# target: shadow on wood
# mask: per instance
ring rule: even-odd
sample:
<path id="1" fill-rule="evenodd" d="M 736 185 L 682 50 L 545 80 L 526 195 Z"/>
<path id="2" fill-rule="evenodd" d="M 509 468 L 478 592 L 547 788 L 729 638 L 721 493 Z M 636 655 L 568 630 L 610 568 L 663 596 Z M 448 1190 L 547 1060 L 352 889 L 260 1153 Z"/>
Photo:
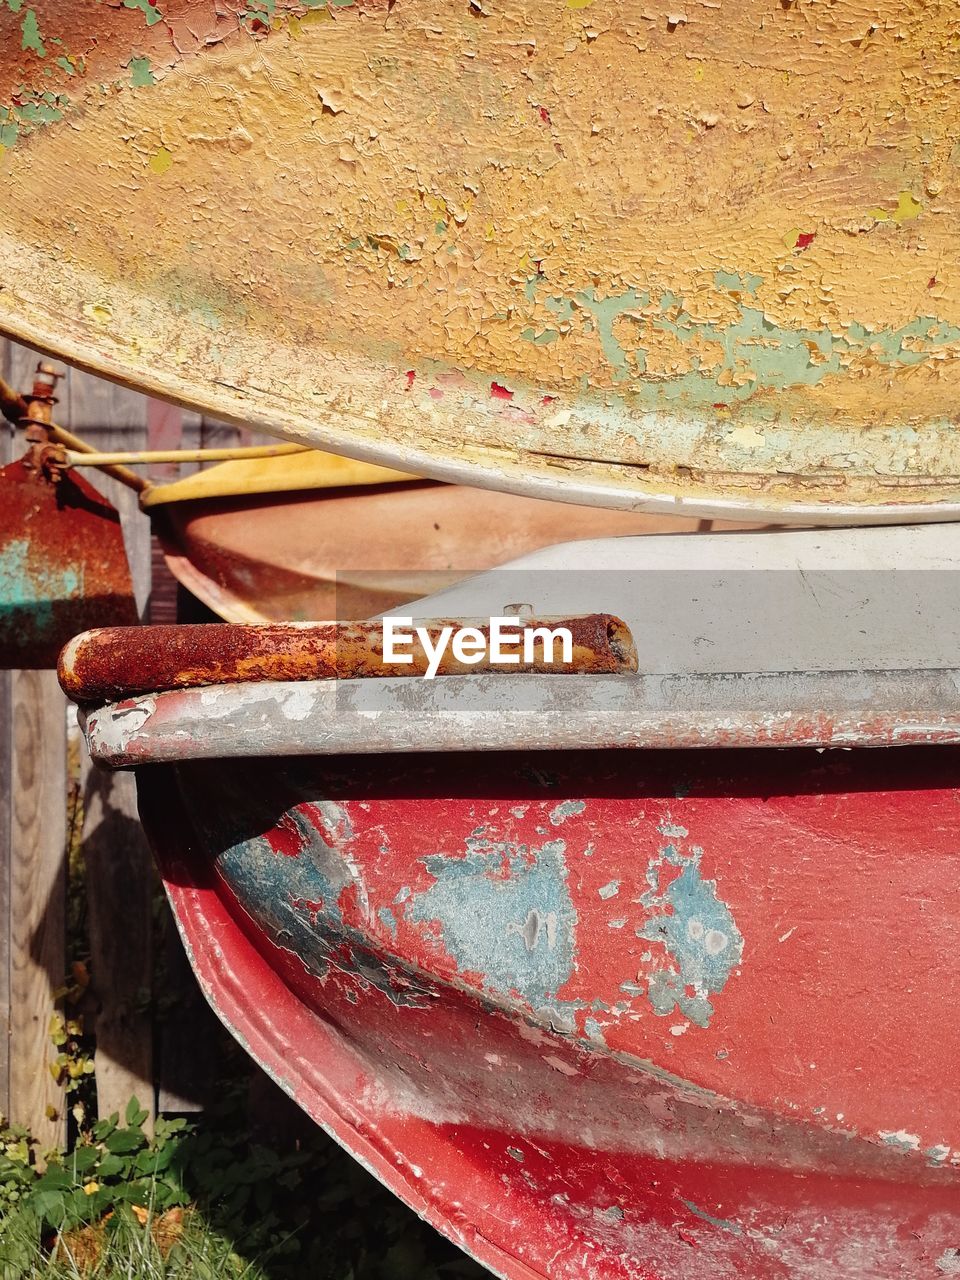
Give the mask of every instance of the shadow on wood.
<path id="1" fill-rule="evenodd" d="M 152 963 L 152 898 L 155 882 L 152 860 L 136 812 L 135 782 L 130 774 L 109 774 L 92 766 L 84 748 L 81 765 L 84 818 L 82 849 L 85 866 L 92 994 L 96 1002 L 96 1079 L 98 1115 L 122 1114 L 130 1098 L 135 1095 L 148 1114 L 151 1130 L 154 1118 L 153 1045 L 151 999 Z"/>

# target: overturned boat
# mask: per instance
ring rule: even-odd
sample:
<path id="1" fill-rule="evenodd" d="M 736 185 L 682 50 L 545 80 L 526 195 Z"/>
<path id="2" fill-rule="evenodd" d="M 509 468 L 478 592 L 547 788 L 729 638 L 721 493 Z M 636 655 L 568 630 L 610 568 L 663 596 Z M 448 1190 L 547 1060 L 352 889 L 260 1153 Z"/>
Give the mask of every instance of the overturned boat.
<path id="1" fill-rule="evenodd" d="M 844 0 L 826 7 L 744 0 L 734 10 L 593 0 L 394 4 L 392 0 L 180 0 L 119 5 L 40 0 L 0 12 L 0 259 L 0 329 L 38 348 L 195 408 L 413 474 L 569 501 L 696 516 L 876 523 L 956 516 L 960 494 L 960 449 L 954 423 L 960 365 L 960 288 L 952 268 L 957 238 L 955 12 L 944 0 L 921 0 L 894 14 L 876 0 Z"/>
<path id="2" fill-rule="evenodd" d="M 571 539 L 747 526 L 675 516 L 612 511 L 433 482 L 315 450 L 305 454 L 225 462 L 168 484 L 152 485 L 140 498 L 163 545 L 166 563 L 179 582 L 216 614 L 234 623 L 262 623 L 323 618 L 366 618 L 538 548 Z"/>
<path id="3" fill-rule="evenodd" d="M 450 670 L 434 680 L 356 676 L 356 633 L 346 633 L 332 663 L 330 628 L 287 628 L 285 655 L 243 627 L 230 660 L 217 639 L 203 653 L 202 629 L 144 633 L 130 658 L 131 633 L 91 632 L 65 653 L 61 678 L 82 703 L 91 751 L 105 765 L 137 768 L 142 816 L 193 963 L 213 1007 L 251 1053 L 307 1111 L 425 1218 L 506 1280 L 685 1280 L 696 1276 L 873 1280 L 954 1274 L 960 1264 L 960 1147 L 955 1104 L 960 1027 L 942 1001 L 960 978 L 958 897 L 960 666 L 954 639 L 960 530 L 931 528 L 627 539 L 553 548 L 405 607 L 417 619 L 473 619 L 514 607 L 536 619 L 609 603 L 620 618 L 578 633 L 616 663 L 552 673 Z M 894 608 L 884 564 L 910 562 Z"/>

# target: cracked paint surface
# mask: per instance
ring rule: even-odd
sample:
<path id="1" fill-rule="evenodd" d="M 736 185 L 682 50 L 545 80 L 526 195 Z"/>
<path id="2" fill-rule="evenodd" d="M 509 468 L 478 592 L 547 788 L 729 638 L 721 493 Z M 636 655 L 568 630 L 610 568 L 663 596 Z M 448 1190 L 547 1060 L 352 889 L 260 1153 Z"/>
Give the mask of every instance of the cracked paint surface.
<path id="1" fill-rule="evenodd" d="M 368 939 L 344 912 L 344 898 L 356 892 L 356 873 L 346 852 L 353 835 L 349 815 L 337 804 L 321 802 L 305 811 L 292 811 L 274 832 L 226 844 L 217 862 L 217 872 L 230 887 L 230 893 L 240 910 L 279 945 L 293 953 L 307 973 L 323 979 L 332 967 L 356 974 L 362 982 L 372 984 L 395 1003 L 418 1003 L 422 996 L 410 978 L 400 978 L 369 945 Z M 396 930 L 389 911 L 381 909 L 381 919 L 388 929 Z M 207 833 L 213 832 L 215 819 L 211 814 L 204 824 Z"/>
<path id="2" fill-rule="evenodd" d="M 943 0 L 909 0 L 893 14 L 875 0 L 802 1 L 772 10 L 760 0 L 721 10 L 702 0 L 683 11 L 597 0 L 586 6 L 516 0 L 498 6 L 189 1 L 89 6 L 46 0 L 28 6 L 0 5 L 0 191 L 8 187 L 0 227 L 9 291 L 0 295 L 1 322 L 193 403 L 383 460 L 423 457 L 429 467 L 484 467 L 505 484 L 605 485 L 622 502 L 672 495 L 707 501 L 718 493 L 768 508 L 826 501 L 891 504 L 958 496 L 960 447 L 951 425 L 960 377 L 960 283 L 952 267 L 960 201 L 960 133 L 952 8 Z M 69 209 L 54 197 L 66 171 L 73 186 Z M 51 244 L 70 244 L 51 271 Z"/>

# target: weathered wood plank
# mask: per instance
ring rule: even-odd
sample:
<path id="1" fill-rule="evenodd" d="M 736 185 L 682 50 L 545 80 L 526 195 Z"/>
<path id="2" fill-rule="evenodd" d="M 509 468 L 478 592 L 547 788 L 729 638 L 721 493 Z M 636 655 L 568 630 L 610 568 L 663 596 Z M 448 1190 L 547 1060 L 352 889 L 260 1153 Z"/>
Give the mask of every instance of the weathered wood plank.
<path id="1" fill-rule="evenodd" d="M 99 1115 L 122 1114 L 128 1100 L 135 1094 L 153 1124 L 155 1105 L 152 1014 L 152 860 L 137 816 L 134 778 L 130 775 L 108 774 L 93 767 L 82 748 L 81 783 L 84 805 L 82 846 L 86 875 L 87 914 L 93 994 L 97 1002 L 95 1076 Z M 142 448 L 147 445 L 147 399 L 71 370 L 71 415 L 80 409 L 69 425 L 98 449 Z M 136 493 L 99 472 L 86 472 L 89 479 L 118 508 L 139 611 L 145 617 L 151 594 L 151 538 L 149 522 L 140 510 Z"/>
<path id="2" fill-rule="evenodd" d="M 184 430 L 183 412 L 179 407 L 156 399 L 150 399 L 147 408 L 147 432 L 148 448 L 156 451 L 182 448 L 183 443 Z M 150 468 L 150 478 L 157 482 L 176 480 L 179 466 L 175 463 L 153 463 Z"/>
<path id="3" fill-rule="evenodd" d="M 151 929 L 152 865 L 137 817 L 133 780 L 129 775 L 109 775 L 92 768 L 84 755 L 82 770 L 85 816 L 82 838 L 85 859 L 92 982 L 100 1007 L 97 1024 L 96 1081 L 100 1114 L 121 1110 L 134 1092 L 153 1117 L 154 1033 L 148 1008 L 152 982 Z M 0 799 L 0 1046 L 0 1111 L 9 1111 L 11 1100 L 18 1106 L 18 1117 L 36 1125 L 47 1104 L 40 1095 L 58 1096 L 45 1065 L 50 1055 L 46 1038 L 48 1008 L 40 1020 L 24 1005 L 15 1027 L 7 1029 L 11 1000 L 20 1001 L 20 989 L 30 989 L 32 1005 L 39 1009 L 38 965 L 18 973 L 18 994 L 11 992 L 11 909 L 9 898 L 13 840 L 11 822 L 3 819 L 15 782 L 7 761 L 12 744 L 13 724 L 9 693 L 15 677 L 0 672 L 0 767 L 10 783 Z M 251 432 L 161 403 L 60 364 L 65 369 L 54 418 L 100 450 L 249 443 Z M 178 997 L 176 1012 L 158 1030 L 162 1109 L 183 1111 L 201 1109 L 209 1096 L 214 1070 L 215 1023 L 197 987 L 171 920 L 165 945 L 169 984 Z M 84 473 L 119 511 L 140 614 L 153 620 L 175 621 L 176 588 L 134 492 L 97 472 Z M 54 916 L 59 909 L 59 952 L 49 931 L 51 915 L 21 925 L 49 962 L 51 986 L 59 985 L 65 965 L 62 918 L 63 875 L 45 884 Z M 41 352 L 6 342 L 0 350 L 5 378 L 18 389 L 29 390 Z M 52 845 L 66 805 L 63 787 L 43 837 Z M 48 729 L 44 752 L 63 752 L 62 703 L 58 738 Z M 13 432 L 3 434 L 8 459 L 22 452 L 21 438 Z M 168 466 L 151 477 L 158 481 L 176 478 L 179 469 Z M 56 1141 L 44 1116 L 44 1142 Z M 18 895 L 29 889 L 21 867 Z M 12 1098 L 10 1075 L 17 1074 Z M 43 860 L 33 869 L 41 875 Z"/>
<path id="4" fill-rule="evenodd" d="M 10 879 L 12 842 L 11 817 L 11 738 L 12 711 L 11 692 L 12 679 L 10 671 L 0 671 L 0 1116 L 10 1116 L 9 1074 L 10 1062 L 10 965 L 11 961 L 10 932 Z"/>
<path id="5" fill-rule="evenodd" d="M 84 475 L 118 510 L 140 618 L 145 618 L 149 600 L 151 583 L 151 534 L 149 521 L 139 508 L 138 496 L 134 491 L 96 470 L 85 469 Z M 98 450 L 136 449 L 146 447 L 146 427 L 142 426 L 89 430 L 84 432 L 84 438 Z"/>
<path id="6" fill-rule="evenodd" d="M 92 994 L 97 1002 L 95 1067 L 98 1111 L 101 1116 L 123 1111 L 130 1097 L 135 1095 L 154 1122 L 153 1039 L 150 999 L 152 984 L 152 858 L 137 814 L 135 784 L 132 774 L 106 772 L 93 766 L 82 748 L 81 781 L 84 802 L 83 855 L 85 863 Z"/>
<path id="7" fill-rule="evenodd" d="M 121 1110 L 133 1092 L 153 1115 L 152 1031 L 149 1011 L 152 872 L 136 811 L 132 778 L 104 774 L 83 761 L 86 816 L 83 837 L 87 869 L 87 894 L 94 981 L 102 1005 L 97 1034 L 96 1082 L 102 1110 Z M 64 707 L 62 698 L 49 690 L 51 672 L 43 679 L 16 683 L 21 690 L 21 733 L 36 741 L 43 756 L 37 776 L 47 799 L 36 809 L 46 817 L 40 853 L 31 866 L 18 868 L 17 898 L 30 900 L 15 906 L 0 886 L 0 923 L 8 954 L 0 953 L 0 1014 L 7 1018 L 12 998 L 15 1017 L 9 1033 L 5 1023 L 0 1064 L 0 1107 L 32 1125 L 50 1146 L 58 1129 L 45 1119 L 46 1104 L 55 1105 L 59 1096 L 45 1065 L 51 1054 L 47 1034 L 50 1001 L 40 994 L 45 978 L 53 988 L 61 983 L 65 964 L 63 909 L 66 868 L 49 864 L 59 836 L 59 858 L 64 856 L 61 820 L 65 821 L 65 785 L 55 794 L 63 759 Z M 100 449 L 145 447 L 147 428 L 147 398 L 66 367 L 55 418 Z M 99 473 L 88 473 L 90 480 L 119 510 L 139 608 L 145 612 L 150 594 L 150 528 L 133 492 Z M 29 388 L 40 353 L 15 344 L 4 344 L 3 365 L 7 379 L 19 389 Z M 0 807 L 0 885 L 9 884 L 14 839 Z M 9 955 L 18 910 L 29 959 Z M 13 730 L 0 693 L 0 761 Z M 45 900 L 49 906 L 34 920 L 25 908 Z M 20 437 L 4 438 L 11 456 L 21 451 Z M 32 795 L 29 788 L 18 819 L 29 827 L 32 819 L 22 808 Z M 23 844 L 37 854 L 37 836 L 31 831 Z M 6 797 L 19 786 L 8 767 Z M 19 966 L 11 993 L 11 963 Z M 30 756 L 21 767 L 36 767 Z"/>
<path id="8" fill-rule="evenodd" d="M 12 678 L 10 671 L 4 670 L 0 672 L 0 1115 L 10 1116 L 9 1076 L 10 1050 L 10 927 L 11 808 Z M 13 431 L 4 420 L 0 420 L 0 466 L 13 459 Z M 11 343 L 0 339 L 0 374 L 10 382 Z"/>
<path id="9" fill-rule="evenodd" d="M 76 434 L 83 436 L 91 429 L 140 432 L 146 427 L 147 399 L 143 395 L 72 368 L 67 368 L 67 390 L 61 401 L 59 417 L 55 417 Z"/>
<path id="10" fill-rule="evenodd" d="M 200 990 L 171 915 L 167 912 L 164 951 L 166 976 L 170 991 L 176 994 L 176 1004 L 166 1014 L 159 1026 L 159 1087 L 158 1110 L 163 1113 L 188 1113 L 202 1111 L 211 1100 L 216 1070 L 219 1024 Z"/>
<path id="11" fill-rule="evenodd" d="M 66 805 L 66 757 L 65 702 L 53 671 L 18 671 L 12 681 L 11 840 L 9 921 L 11 956 L 10 975 L 10 1025 L 11 1047 L 9 1102 L 11 1118 L 30 1127 L 43 1149 L 59 1145 L 64 1135 L 63 1120 L 49 1118 L 48 1109 L 59 1111 L 63 1098 L 47 1067 L 52 1057 L 49 1024 L 54 1005 L 53 992 L 62 985 L 65 973 Z"/>

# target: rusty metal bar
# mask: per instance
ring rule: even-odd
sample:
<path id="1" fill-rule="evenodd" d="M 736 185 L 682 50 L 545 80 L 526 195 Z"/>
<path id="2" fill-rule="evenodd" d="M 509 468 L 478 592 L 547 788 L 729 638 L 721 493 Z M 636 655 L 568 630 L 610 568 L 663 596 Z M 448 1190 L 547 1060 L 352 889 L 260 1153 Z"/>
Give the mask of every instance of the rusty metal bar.
<path id="1" fill-rule="evenodd" d="M 61 655 L 59 674 L 62 687 L 71 698 L 85 704 L 98 704 L 146 692 L 233 683 L 423 676 L 431 667 L 423 642 L 413 639 L 408 664 L 384 658 L 384 624 L 380 621 L 245 626 L 213 624 L 102 629 L 81 634 L 69 643 Z M 542 655 L 526 662 L 518 652 L 515 661 L 501 667 L 489 656 L 491 625 L 462 619 L 434 619 L 418 622 L 435 646 L 444 628 L 474 627 L 487 643 L 480 660 L 459 660 L 448 646 L 444 650 L 435 674 L 495 673 L 608 674 L 637 670 L 637 654 L 628 626 L 610 614 L 592 614 L 574 617 L 515 619 L 517 631 L 536 627 L 569 629 L 572 640 L 570 658 L 545 661 Z"/>

